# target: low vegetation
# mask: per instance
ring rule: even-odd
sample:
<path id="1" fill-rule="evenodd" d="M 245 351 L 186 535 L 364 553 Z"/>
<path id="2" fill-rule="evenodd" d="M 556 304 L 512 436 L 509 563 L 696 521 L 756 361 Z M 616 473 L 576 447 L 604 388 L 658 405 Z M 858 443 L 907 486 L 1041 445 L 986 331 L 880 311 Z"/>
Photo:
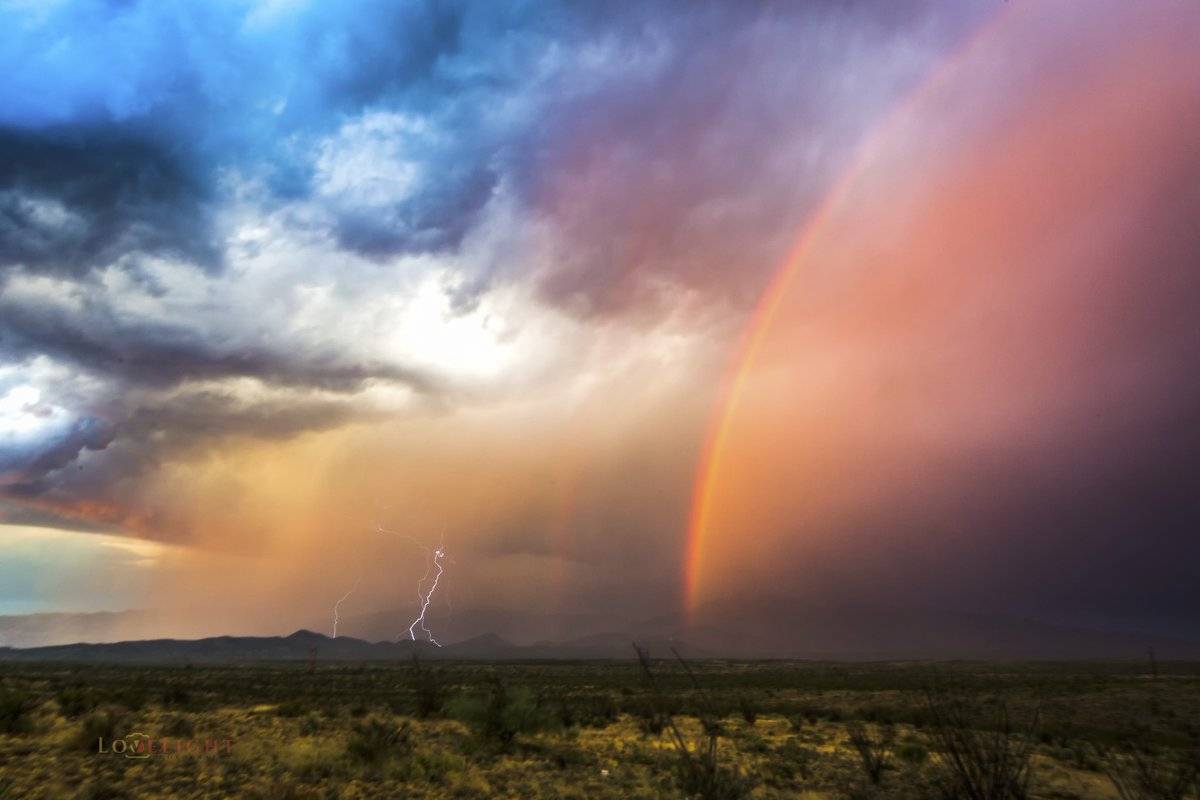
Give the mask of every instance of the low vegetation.
<path id="1" fill-rule="evenodd" d="M 330 664 L 273 664 L 219 667 L 139 667 L 0 664 L 0 800 L 229 797 L 292 800 L 392 798 L 643 798 L 859 800 L 1195 800 L 1200 796 L 1200 665 L 1158 663 L 1155 676 L 1143 664 L 860 664 L 693 661 L 632 652 L 629 662 Z"/>

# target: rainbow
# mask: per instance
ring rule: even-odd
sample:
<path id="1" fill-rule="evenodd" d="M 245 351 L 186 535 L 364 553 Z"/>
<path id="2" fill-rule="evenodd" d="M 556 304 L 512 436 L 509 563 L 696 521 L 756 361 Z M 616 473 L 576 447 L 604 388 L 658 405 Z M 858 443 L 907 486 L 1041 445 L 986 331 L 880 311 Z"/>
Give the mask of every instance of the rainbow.
<path id="1" fill-rule="evenodd" d="M 690 618 L 700 602 L 701 581 L 706 567 L 706 551 L 714 536 L 711 523 L 715 492 L 722 473 L 722 460 L 740 399 L 784 298 L 807 259 L 823 227 L 882 150 L 935 92 L 1013 16 L 1017 3 L 1006 3 L 943 60 L 938 69 L 900 102 L 857 150 L 848 169 L 834 184 L 803 228 L 795 244 L 775 272 L 759 298 L 744 328 L 722 379 L 697 466 L 689 511 L 683 567 L 684 609 Z"/>

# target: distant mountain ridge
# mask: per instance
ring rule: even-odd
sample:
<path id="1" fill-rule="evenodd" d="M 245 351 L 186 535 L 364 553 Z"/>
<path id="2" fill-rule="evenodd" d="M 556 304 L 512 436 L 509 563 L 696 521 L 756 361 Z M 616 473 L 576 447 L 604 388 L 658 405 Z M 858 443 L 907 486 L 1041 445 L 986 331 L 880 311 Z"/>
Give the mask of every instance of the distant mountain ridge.
<path id="1" fill-rule="evenodd" d="M 1159 659 L 1200 660 L 1200 642 L 1137 634 L 1107 632 L 987 615 L 924 609 L 902 609 L 807 603 L 792 599 L 764 596 L 751 603 L 728 603 L 698 610 L 690 621 L 671 613 L 627 626 L 615 624 L 606 632 L 578 628 L 575 636 L 519 644 L 494 633 L 482 633 L 450 641 L 450 632 L 442 632 L 444 648 L 428 642 L 374 640 L 360 635 L 332 637 L 302 629 L 288 636 L 220 636 L 196 639 L 161 638 L 30 647 L 0 647 L 0 661 L 64 661 L 124 663 L 223 663 L 269 661 L 396 661 L 413 657 L 489 661 L 631 659 L 633 641 L 648 645 L 653 653 L 666 655 L 673 646 L 689 656 L 738 659 L 891 660 L 1141 660 L 1152 649 Z"/>
<path id="2" fill-rule="evenodd" d="M 334 638 L 308 630 L 300 630 L 283 637 L 223 636 L 195 639 L 157 639 L 102 643 L 81 643 L 29 648 L 0 648 L 0 661 L 135 664 L 220 664 L 286 661 L 405 661 L 416 655 L 425 660 L 460 660 L 505 661 L 563 659 L 620 659 L 633 657 L 632 642 L 619 637 L 590 641 L 517 645 L 494 635 L 485 635 L 439 647 L 427 641 L 372 642 L 345 636 Z M 666 655 L 669 649 L 663 642 L 652 642 L 648 645 L 656 655 Z"/>

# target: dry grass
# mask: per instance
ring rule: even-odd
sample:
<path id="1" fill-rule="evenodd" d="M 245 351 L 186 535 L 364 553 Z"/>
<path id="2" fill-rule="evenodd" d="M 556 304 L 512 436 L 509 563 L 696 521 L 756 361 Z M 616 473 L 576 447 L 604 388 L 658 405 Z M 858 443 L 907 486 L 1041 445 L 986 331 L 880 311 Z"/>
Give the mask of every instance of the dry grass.
<path id="1" fill-rule="evenodd" d="M 339 798 L 609 798 L 718 797 L 931 800 L 944 785 L 946 764 L 980 742 L 1005 753 L 1003 774 L 1016 775 L 1034 798 L 1119 800 L 1103 761 L 1092 763 L 1077 754 L 1111 745 L 1129 767 L 1127 708 L 1139 708 L 1145 681 L 1135 673 L 1086 667 L 1007 667 L 1004 676 L 980 665 L 958 668 L 965 715 L 952 725 L 924 701 L 930 671 L 918 665 L 693 664 L 690 672 L 673 662 L 647 662 L 657 686 L 647 687 L 638 665 L 624 664 L 439 665 L 438 681 L 446 703 L 419 717 L 420 686 L 409 666 L 330 666 L 318 670 L 262 668 L 81 670 L 32 666 L 0 668 L 0 689 L 15 698 L 21 722 L 0 735 L 0 799 L 237 797 L 292 800 Z M 1200 673 L 1160 665 L 1159 693 L 1172 717 L 1149 721 L 1138 743 L 1171 760 L 1188 755 L 1176 727 L 1200 712 Z M 101 730 L 117 738 L 134 732 L 191 739 L 231 739 L 231 751 L 129 759 L 80 745 Z M 1003 683 L 1014 721 L 1006 730 L 985 701 Z M 1044 699 L 1038 736 L 1025 725 L 1036 697 Z M 730 794 L 721 794 L 730 775 L 740 779 Z M 742 710 L 748 698 L 756 710 L 751 723 Z"/>

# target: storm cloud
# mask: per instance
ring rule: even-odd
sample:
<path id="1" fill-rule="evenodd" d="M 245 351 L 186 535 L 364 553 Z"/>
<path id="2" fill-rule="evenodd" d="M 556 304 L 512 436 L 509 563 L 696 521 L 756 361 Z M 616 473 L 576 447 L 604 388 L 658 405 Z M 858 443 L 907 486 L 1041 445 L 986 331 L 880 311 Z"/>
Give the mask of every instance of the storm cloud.
<path id="1" fill-rule="evenodd" d="M 377 317 L 346 338 L 342 317 L 363 314 L 363 298 L 408 294 L 427 276 L 438 274 L 446 319 L 478 310 L 480 298 L 503 286 L 533 286 L 538 301 L 569 315 L 640 316 L 637 326 L 656 326 L 672 285 L 705 290 L 714 308 L 743 309 L 786 246 L 786 238 L 844 160 L 855 137 L 969 27 L 975 15 L 916 2 L 881 17 L 869 6 L 657 3 L 604 11 L 587 5 L 466 3 L 210 4 L 78 2 L 6 7 L 3 23 L 17 34 L 0 45 L 0 66 L 10 77 L 0 91 L 0 356 L 30 376 L 41 398 L 75 419 L 52 434 L 4 446 L 8 483 L 26 494 L 43 490 L 84 449 L 164 447 L 134 433 L 146 418 L 163 419 L 169 393 L 194 399 L 196 387 L 229 395 L 232 382 L 353 398 L 366 387 L 390 384 L 445 402 L 459 390 L 454 364 L 418 362 L 363 344 L 388 324 Z M 188 420 L 209 412 L 213 437 L 255 418 L 273 436 L 269 404 L 231 417 L 214 404 L 189 407 Z M 75 393 L 35 380 L 46 371 L 73 373 Z M 300 328 L 295 314 L 319 293 L 322 307 Z"/>
<path id="2" fill-rule="evenodd" d="M 712 555 L 691 565 L 714 595 L 772 583 L 797 596 L 940 604 L 1195 631 L 1195 614 L 1171 622 L 1172 605 L 1193 604 L 1196 509 L 1186 475 L 1195 474 L 1197 177 L 1193 7 L 1183 0 L 1077 8 L 1016 2 L 447 2 L 235 0 L 209 3 L 63 0 L 0 7 L 0 337 L 0 521 L 163 540 L 175 562 L 158 577 L 162 594 L 221 587 L 237 620 L 245 597 L 261 598 L 263 623 L 310 602 L 314 611 L 379 562 L 410 557 L 377 541 L 376 522 L 447 532 L 462 593 L 496 605 L 562 601 L 576 610 L 680 605 L 698 508 L 712 517 Z M 383 604 L 398 583 L 383 573 L 363 579 Z M 243 571 L 198 557 L 198 551 L 247 558 Z M 748 408 L 720 428 L 731 392 Z M 772 283 L 798 262 L 791 285 Z"/>

